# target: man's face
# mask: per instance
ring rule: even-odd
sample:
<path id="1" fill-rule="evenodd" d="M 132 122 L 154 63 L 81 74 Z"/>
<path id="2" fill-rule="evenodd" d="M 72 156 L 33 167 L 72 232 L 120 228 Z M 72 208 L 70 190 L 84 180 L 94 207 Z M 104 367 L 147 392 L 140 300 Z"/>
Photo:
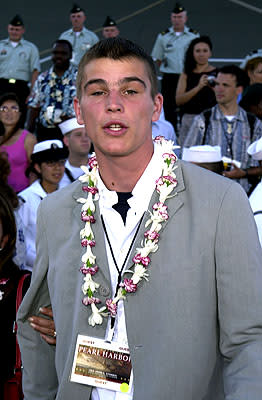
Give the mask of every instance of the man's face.
<path id="1" fill-rule="evenodd" d="M 14 26 L 10 24 L 8 26 L 8 31 L 9 39 L 14 42 L 19 42 L 21 39 L 25 31 L 25 28 L 22 26 Z"/>
<path id="2" fill-rule="evenodd" d="M 232 103 L 237 102 L 237 98 L 238 96 L 242 91 L 242 87 L 240 86 L 236 87 L 236 78 L 234 75 L 228 74 L 218 73 L 216 80 L 215 92 L 217 103 L 222 105 L 226 105 Z"/>
<path id="3" fill-rule="evenodd" d="M 87 156 L 89 152 L 91 146 L 91 142 L 85 128 L 77 128 L 72 131 L 67 135 L 64 138 L 64 142 L 68 148 L 70 153 L 72 153 L 76 154 L 80 156 Z"/>
<path id="4" fill-rule="evenodd" d="M 79 31 L 83 28 L 86 17 L 83 11 L 79 11 L 81 12 L 73 13 L 70 16 L 70 20 L 72 24 L 73 30 Z"/>
<path id="5" fill-rule="evenodd" d="M 106 158 L 127 156 L 134 153 L 138 155 L 152 153 L 152 130 L 151 123 L 159 118 L 162 105 L 162 96 L 158 93 L 153 100 L 151 94 L 151 85 L 146 68 L 145 64 L 141 61 L 135 58 L 131 59 L 114 60 L 107 58 L 100 58 L 92 61 L 85 66 L 85 74 L 82 85 L 82 96 L 80 100 L 75 99 L 75 111 L 79 124 L 85 124 L 86 129 L 91 140 L 95 148 L 96 154 Z"/>
<path id="6" fill-rule="evenodd" d="M 68 45 L 58 43 L 60 44 L 55 44 L 52 53 L 52 60 L 55 67 L 60 68 L 67 68 L 72 55 Z"/>
<path id="7" fill-rule="evenodd" d="M 119 31 L 117 27 L 115 26 L 112 26 L 108 27 L 104 27 L 102 33 L 104 38 L 111 38 L 115 37 L 119 35 Z"/>
<path id="8" fill-rule="evenodd" d="M 184 27 L 187 20 L 187 15 L 185 11 L 182 12 L 178 14 L 174 13 L 171 13 L 171 22 L 174 30 L 178 32 L 180 32 L 184 31 Z"/>

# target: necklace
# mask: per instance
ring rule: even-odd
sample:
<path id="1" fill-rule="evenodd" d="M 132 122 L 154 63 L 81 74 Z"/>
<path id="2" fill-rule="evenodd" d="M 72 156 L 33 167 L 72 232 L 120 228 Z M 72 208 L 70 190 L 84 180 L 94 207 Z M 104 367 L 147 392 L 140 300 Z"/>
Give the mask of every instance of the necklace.
<path id="1" fill-rule="evenodd" d="M 168 220 L 168 207 L 164 204 L 167 199 L 178 194 L 173 190 L 177 187 L 177 182 L 175 172 L 177 158 L 173 151 L 174 146 L 172 141 L 168 141 L 158 135 L 153 141 L 160 147 L 162 155 L 161 164 L 161 175 L 156 181 L 156 185 L 155 189 L 159 196 L 159 201 L 153 205 L 150 217 L 145 224 L 144 238 L 141 247 L 136 249 L 135 254 L 132 259 L 133 263 L 130 269 L 126 270 L 123 275 L 129 274 L 129 277 L 120 277 L 119 282 L 118 289 L 114 297 L 106 300 L 104 305 L 100 308 L 96 306 L 102 302 L 95 294 L 100 285 L 92 278 L 100 268 L 96 264 L 96 258 L 92 250 L 96 244 L 94 235 L 92 230 L 92 226 L 96 221 L 94 216 L 95 210 L 95 202 L 99 199 L 99 195 L 97 185 L 99 169 L 95 154 L 89 159 L 89 168 L 85 166 L 81 167 L 84 173 L 79 179 L 83 184 L 82 188 L 83 192 L 87 194 L 87 197 L 78 198 L 77 201 L 82 204 L 81 213 L 81 219 L 85 223 L 84 227 L 80 232 L 81 245 L 86 249 L 81 259 L 82 263 L 80 270 L 84 276 L 84 282 L 82 286 L 82 291 L 84 295 L 82 302 L 85 306 L 91 307 L 91 314 L 87 322 L 92 326 L 103 323 L 103 318 L 110 316 L 115 319 L 117 312 L 117 305 L 120 300 L 124 300 L 128 294 L 136 292 L 142 279 L 149 280 L 148 268 L 151 261 L 149 254 L 158 251 L 158 243 L 163 222 Z"/>

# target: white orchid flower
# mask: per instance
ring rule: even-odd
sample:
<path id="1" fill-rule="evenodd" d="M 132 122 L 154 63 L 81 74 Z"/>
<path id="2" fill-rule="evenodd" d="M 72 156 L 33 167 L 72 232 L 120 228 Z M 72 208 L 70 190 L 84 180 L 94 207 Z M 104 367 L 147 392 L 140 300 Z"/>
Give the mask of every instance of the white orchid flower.
<path id="1" fill-rule="evenodd" d="M 2 291 L 0 291 L 0 302 L 3 298 L 4 292 Z"/>
<path id="2" fill-rule="evenodd" d="M 81 229 L 80 234 L 80 238 L 82 239 L 87 237 L 88 239 L 90 236 L 92 240 L 94 237 L 91 227 L 91 223 L 90 222 L 86 222 L 84 227 L 85 228 Z"/>
<path id="3" fill-rule="evenodd" d="M 85 295 L 87 294 L 89 289 L 93 292 L 97 291 L 95 290 L 101 285 L 93 281 L 91 274 L 87 273 L 84 279 L 84 284 L 82 286 L 82 290 Z"/>
<path id="4" fill-rule="evenodd" d="M 87 246 L 86 251 L 83 255 L 81 259 L 83 263 L 87 263 L 87 261 L 91 262 L 89 263 L 93 265 L 95 264 L 96 257 L 92 252 L 91 246 Z"/>
<path id="5" fill-rule="evenodd" d="M 150 275 L 147 273 L 147 269 L 140 264 L 136 264 L 134 270 L 134 272 L 131 278 L 134 284 L 136 284 L 142 280 L 143 278 L 148 281 L 148 278 L 146 278 Z M 129 270 L 125 272 L 133 272 Z"/>
<path id="6" fill-rule="evenodd" d="M 103 317 L 107 316 L 108 314 L 103 312 L 106 310 L 106 307 L 104 306 L 99 309 L 98 309 L 94 303 L 91 304 L 92 313 L 88 320 L 89 325 L 90 325 L 94 327 L 97 323 L 97 325 L 101 325 L 103 321 Z"/>

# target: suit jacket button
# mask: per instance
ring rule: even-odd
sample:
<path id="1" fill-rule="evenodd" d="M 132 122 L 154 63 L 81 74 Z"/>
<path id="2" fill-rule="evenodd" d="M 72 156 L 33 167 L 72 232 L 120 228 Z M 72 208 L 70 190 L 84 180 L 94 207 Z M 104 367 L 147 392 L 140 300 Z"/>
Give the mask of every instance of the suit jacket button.
<path id="1" fill-rule="evenodd" d="M 103 287 L 105 286 L 100 285 L 99 290 L 100 295 L 104 297 L 105 297 L 109 296 L 110 292 L 110 291 L 108 287 Z"/>

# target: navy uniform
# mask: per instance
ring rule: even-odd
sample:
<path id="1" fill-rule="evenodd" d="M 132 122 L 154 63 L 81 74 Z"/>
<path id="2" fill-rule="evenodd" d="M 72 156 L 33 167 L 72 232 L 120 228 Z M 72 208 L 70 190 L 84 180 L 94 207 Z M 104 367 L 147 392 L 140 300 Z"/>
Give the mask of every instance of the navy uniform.
<path id="1" fill-rule="evenodd" d="M 59 39 L 63 39 L 69 41 L 72 45 L 73 51 L 71 63 L 77 67 L 82 57 L 85 53 L 88 50 L 95 44 L 99 41 L 98 36 L 93 32 L 84 27 L 80 32 L 75 32 L 72 28 L 64 32 L 60 35 Z M 77 5 L 74 5 L 70 12 L 70 14 L 81 12 L 85 12 L 82 8 Z"/>
<path id="2" fill-rule="evenodd" d="M 161 61 L 160 70 L 163 75 L 161 86 L 161 91 L 164 98 L 164 104 L 165 118 L 173 124 L 174 128 L 176 128 L 176 115 L 175 111 L 176 109 L 175 94 L 179 76 L 182 73 L 184 64 L 184 56 L 190 42 L 200 35 L 195 31 L 185 26 L 183 32 L 176 32 L 172 26 L 158 35 L 151 54 L 153 59 Z M 185 8 L 177 3 L 172 12 L 175 14 L 179 14 L 185 12 Z"/>
<path id="3" fill-rule="evenodd" d="M 3 94 L 7 92 L 14 92 L 19 98 L 24 105 L 26 99 L 30 92 L 28 84 L 31 80 L 32 71 L 40 71 L 39 51 L 34 44 L 22 38 L 17 42 L 13 42 L 8 38 L 0 41 L 0 94 Z M 25 27 L 22 19 L 18 14 L 8 23 L 14 27 Z"/>

